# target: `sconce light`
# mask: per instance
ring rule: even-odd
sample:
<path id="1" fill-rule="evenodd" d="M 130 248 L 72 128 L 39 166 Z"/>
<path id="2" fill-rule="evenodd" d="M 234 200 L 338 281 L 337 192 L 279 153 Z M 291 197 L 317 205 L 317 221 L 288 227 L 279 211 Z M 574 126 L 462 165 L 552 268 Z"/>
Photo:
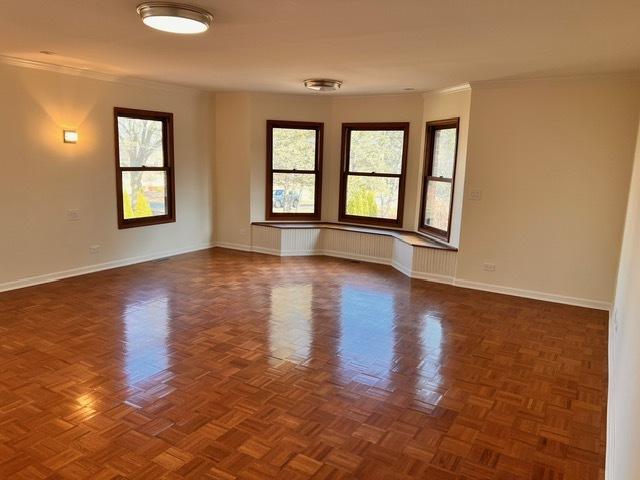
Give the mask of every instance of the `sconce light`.
<path id="1" fill-rule="evenodd" d="M 67 143 L 76 144 L 78 141 L 79 136 L 77 131 L 75 130 L 63 130 L 63 139 L 64 143 Z"/>

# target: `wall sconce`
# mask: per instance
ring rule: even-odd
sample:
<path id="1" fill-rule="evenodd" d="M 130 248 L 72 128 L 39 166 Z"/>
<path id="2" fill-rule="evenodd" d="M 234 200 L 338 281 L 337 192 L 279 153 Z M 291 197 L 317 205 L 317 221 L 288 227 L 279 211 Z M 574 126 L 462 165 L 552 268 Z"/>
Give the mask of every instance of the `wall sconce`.
<path id="1" fill-rule="evenodd" d="M 78 142 L 79 136 L 77 131 L 75 130 L 63 130 L 63 139 L 64 143 L 76 144 Z"/>

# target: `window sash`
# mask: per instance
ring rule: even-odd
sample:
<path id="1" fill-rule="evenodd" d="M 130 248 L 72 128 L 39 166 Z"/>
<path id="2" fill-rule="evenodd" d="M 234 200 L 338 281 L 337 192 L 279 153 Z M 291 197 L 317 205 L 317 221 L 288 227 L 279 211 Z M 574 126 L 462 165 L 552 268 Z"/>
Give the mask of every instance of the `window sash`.
<path id="1" fill-rule="evenodd" d="M 321 214 L 322 165 L 324 124 L 320 122 L 306 122 L 271 120 L 267 120 L 267 158 L 266 193 L 265 216 L 266 220 L 281 220 L 285 219 L 298 220 L 320 220 Z M 303 169 L 273 169 L 273 129 L 281 129 L 304 130 L 311 130 L 315 131 L 315 162 L 313 170 Z M 300 174 L 315 175 L 314 182 L 315 187 L 314 196 L 314 213 L 294 212 L 273 212 L 274 174 Z"/>
<path id="2" fill-rule="evenodd" d="M 340 189 L 339 221 L 373 225 L 379 225 L 398 228 L 402 227 L 404 207 L 404 201 L 408 148 L 409 130 L 410 123 L 406 122 L 393 122 L 389 123 L 344 123 L 342 131 L 342 171 Z M 351 171 L 351 135 L 352 131 L 404 131 L 400 173 L 386 173 Z M 397 205 L 397 214 L 395 219 L 368 216 L 352 215 L 347 213 L 347 188 L 349 176 L 355 176 L 389 178 L 397 178 L 399 182 Z"/>
<path id="3" fill-rule="evenodd" d="M 116 167 L 116 186 L 117 206 L 118 228 L 121 229 L 166 223 L 175 222 L 175 191 L 173 141 L 173 114 L 169 113 L 114 107 L 114 116 L 115 157 Z M 120 148 L 118 118 L 128 118 L 158 121 L 162 121 L 162 138 L 163 166 L 149 166 L 123 167 L 120 163 Z M 166 180 L 166 214 L 153 216 L 125 219 L 123 200 L 124 191 L 122 182 L 123 172 L 165 172 Z"/>
<path id="4" fill-rule="evenodd" d="M 455 190 L 455 180 L 457 168 L 457 162 L 459 138 L 459 117 L 449 119 L 431 122 L 427 122 L 426 127 L 426 137 L 424 168 L 421 202 L 419 231 L 431 235 L 447 242 L 450 242 L 451 227 L 453 212 L 453 205 Z M 425 214 L 427 207 L 427 193 L 429 182 L 441 182 L 451 184 L 451 192 L 448 210 L 448 221 L 446 230 L 439 229 L 425 224 L 426 219 Z M 453 168 L 453 177 L 433 176 L 433 161 L 435 142 L 435 137 L 437 130 L 456 128 L 456 137 L 455 152 Z"/>

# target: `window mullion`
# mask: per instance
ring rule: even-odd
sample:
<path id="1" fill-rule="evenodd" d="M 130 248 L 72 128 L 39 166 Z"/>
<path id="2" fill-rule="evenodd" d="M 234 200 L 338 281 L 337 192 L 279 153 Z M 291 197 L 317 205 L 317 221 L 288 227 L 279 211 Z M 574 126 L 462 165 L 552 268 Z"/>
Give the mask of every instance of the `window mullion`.
<path id="1" fill-rule="evenodd" d="M 425 178 L 429 181 L 437 181 L 445 183 L 452 183 L 453 181 L 453 179 L 448 177 L 442 177 L 428 176 Z"/>
<path id="2" fill-rule="evenodd" d="M 298 170 L 292 169 L 294 170 L 278 169 L 272 169 L 273 174 L 274 173 L 278 173 L 297 174 L 316 174 L 319 172 L 315 170 Z"/>
<path id="3" fill-rule="evenodd" d="M 400 178 L 401 174 L 382 173 L 366 172 L 359 172 L 347 171 L 346 174 L 354 176 L 373 177 L 395 178 Z"/>

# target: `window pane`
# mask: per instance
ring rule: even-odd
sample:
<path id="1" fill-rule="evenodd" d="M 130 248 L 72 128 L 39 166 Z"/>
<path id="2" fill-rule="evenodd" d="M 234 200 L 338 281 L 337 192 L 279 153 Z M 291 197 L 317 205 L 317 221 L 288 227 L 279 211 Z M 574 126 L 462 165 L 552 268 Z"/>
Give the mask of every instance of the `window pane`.
<path id="1" fill-rule="evenodd" d="M 118 117 L 119 155 L 120 167 L 139 167 L 143 166 L 154 167 L 160 167 L 164 166 L 163 142 L 163 121 L 131 118 L 127 117 Z"/>
<path id="2" fill-rule="evenodd" d="M 122 173 L 123 207 L 124 215 L 124 219 L 140 218 L 164 215 L 168 214 L 167 201 L 167 186 L 166 173 L 162 171 L 128 171 Z"/>
<path id="3" fill-rule="evenodd" d="M 402 167 L 402 158 L 404 138 L 404 131 L 391 130 L 377 131 L 361 131 L 355 130 L 351 131 L 350 146 L 349 171 L 353 172 L 380 173 L 400 174 Z"/>
<path id="4" fill-rule="evenodd" d="M 316 142 L 316 131 L 307 129 L 272 128 L 273 156 L 273 169 L 290 170 L 315 170 Z"/>
<path id="5" fill-rule="evenodd" d="M 272 213 L 314 213 L 315 199 L 315 174 L 305 174 L 273 173 L 273 179 L 272 202 Z"/>
<path id="6" fill-rule="evenodd" d="M 454 173 L 454 166 L 456 150 L 456 133 L 457 129 L 452 128 L 440 129 L 435 131 L 434 144 L 432 176 L 441 177 L 452 178 Z"/>
<path id="7" fill-rule="evenodd" d="M 429 181 L 427 185 L 427 196 L 425 208 L 424 221 L 425 226 L 429 226 L 440 230 L 447 231 L 448 229 L 449 216 L 451 193 L 452 184 L 448 182 L 436 181 Z"/>
<path id="8" fill-rule="evenodd" d="M 399 190 L 399 178 L 369 177 L 350 175 L 347 181 L 346 204 L 346 215 L 381 218 L 386 219 L 396 219 L 397 217 Z"/>

